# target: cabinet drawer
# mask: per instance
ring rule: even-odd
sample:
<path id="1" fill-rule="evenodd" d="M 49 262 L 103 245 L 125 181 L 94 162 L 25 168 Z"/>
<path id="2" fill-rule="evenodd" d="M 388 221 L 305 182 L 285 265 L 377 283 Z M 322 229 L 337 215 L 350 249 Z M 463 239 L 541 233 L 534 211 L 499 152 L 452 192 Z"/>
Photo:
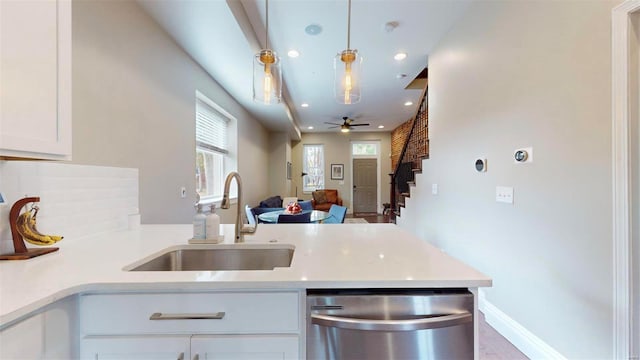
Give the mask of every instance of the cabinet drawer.
<path id="1" fill-rule="evenodd" d="M 300 300 L 298 292 L 222 292 L 218 293 L 173 293 L 151 294 L 108 294 L 82 295 L 80 305 L 80 317 L 81 331 L 83 335 L 110 334 L 172 334 L 223 333 L 227 334 L 242 333 L 297 333 L 299 329 Z M 163 314 L 155 316 L 168 319 L 150 320 L 153 314 Z"/>

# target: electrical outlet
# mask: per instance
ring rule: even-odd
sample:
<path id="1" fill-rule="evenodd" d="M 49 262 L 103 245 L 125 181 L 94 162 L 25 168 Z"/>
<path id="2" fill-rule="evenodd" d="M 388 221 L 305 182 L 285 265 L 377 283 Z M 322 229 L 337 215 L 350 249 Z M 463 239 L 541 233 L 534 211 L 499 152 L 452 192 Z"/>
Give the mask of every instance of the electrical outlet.
<path id="1" fill-rule="evenodd" d="M 431 188 L 432 194 L 433 195 L 437 195 L 438 193 L 438 184 L 434 184 L 436 183 L 432 184 L 432 190 Z"/>
<path id="2" fill-rule="evenodd" d="M 180 190 L 180 194 L 181 198 L 186 198 L 186 187 L 182 186 Z"/>
<path id="3" fill-rule="evenodd" d="M 513 188 L 511 187 L 497 186 L 496 189 L 496 202 L 501 202 L 506 203 L 513 204 Z"/>

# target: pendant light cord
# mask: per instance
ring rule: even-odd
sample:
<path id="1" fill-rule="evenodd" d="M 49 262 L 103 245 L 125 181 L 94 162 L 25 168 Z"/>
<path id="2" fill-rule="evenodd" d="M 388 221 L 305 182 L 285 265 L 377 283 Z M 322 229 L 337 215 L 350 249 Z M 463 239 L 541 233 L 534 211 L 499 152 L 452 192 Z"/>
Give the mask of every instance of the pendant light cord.
<path id="1" fill-rule="evenodd" d="M 265 4 L 266 12 L 266 24 L 265 39 L 266 49 L 269 49 L 268 38 L 269 17 L 268 6 L 268 0 L 265 1 L 266 5 Z"/>
<path id="2" fill-rule="evenodd" d="M 351 0 L 348 0 L 348 23 L 347 42 L 347 50 L 350 50 L 350 27 L 351 9 Z"/>

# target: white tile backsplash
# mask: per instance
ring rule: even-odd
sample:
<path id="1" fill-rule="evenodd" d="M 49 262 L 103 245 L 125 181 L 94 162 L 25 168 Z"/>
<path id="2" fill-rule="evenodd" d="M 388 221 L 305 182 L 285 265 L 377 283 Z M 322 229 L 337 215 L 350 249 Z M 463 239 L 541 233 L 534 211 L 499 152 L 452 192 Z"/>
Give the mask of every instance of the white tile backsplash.
<path id="1" fill-rule="evenodd" d="M 41 232 L 76 238 L 93 234 L 125 229 L 129 226 L 129 215 L 138 214 L 138 169 L 95 166 L 33 161 L 0 161 L 0 190 L 7 198 L 8 206 L 0 206 L 0 253 L 14 252 L 8 220 L 10 207 L 16 201 L 26 196 L 39 196 L 38 228 Z"/>

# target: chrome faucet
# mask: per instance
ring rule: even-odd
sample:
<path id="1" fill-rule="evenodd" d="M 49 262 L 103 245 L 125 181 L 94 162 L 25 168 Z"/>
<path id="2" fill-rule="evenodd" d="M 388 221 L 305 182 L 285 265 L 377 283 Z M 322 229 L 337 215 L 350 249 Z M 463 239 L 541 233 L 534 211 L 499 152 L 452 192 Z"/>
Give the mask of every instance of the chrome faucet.
<path id="1" fill-rule="evenodd" d="M 257 221 L 255 227 L 245 227 L 242 220 L 242 183 L 241 178 L 238 172 L 230 172 L 226 178 L 224 186 L 223 197 L 221 204 L 221 209 L 229 209 L 230 207 L 229 192 L 232 179 L 235 178 L 237 183 L 237 200 L 238 198 L 237 207 L 237 216 L 235 226 L 235 243 L 244 243 L 244 234 L 252 234 L 256 232 L 258 226 Z"/>

